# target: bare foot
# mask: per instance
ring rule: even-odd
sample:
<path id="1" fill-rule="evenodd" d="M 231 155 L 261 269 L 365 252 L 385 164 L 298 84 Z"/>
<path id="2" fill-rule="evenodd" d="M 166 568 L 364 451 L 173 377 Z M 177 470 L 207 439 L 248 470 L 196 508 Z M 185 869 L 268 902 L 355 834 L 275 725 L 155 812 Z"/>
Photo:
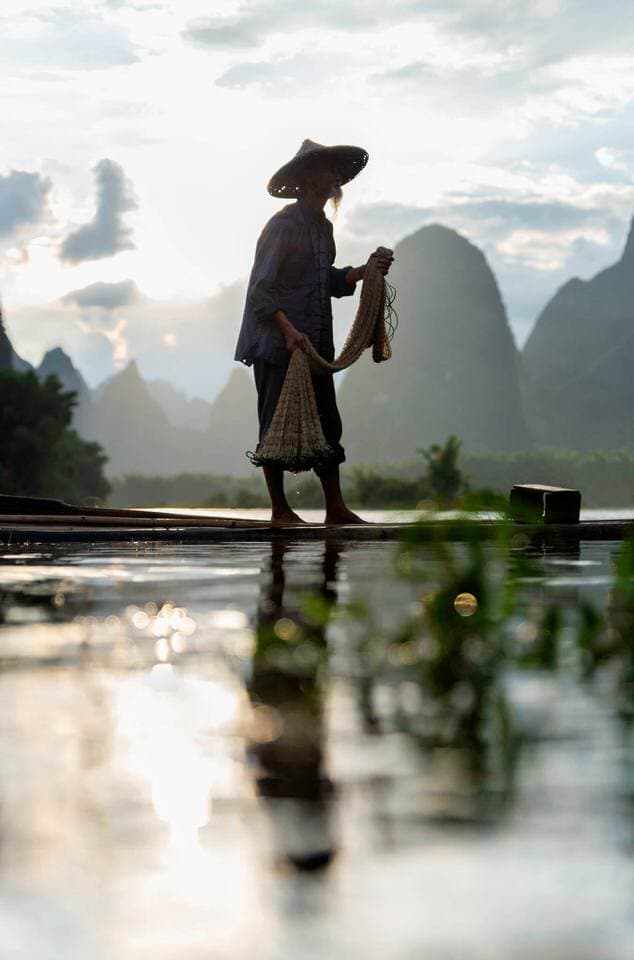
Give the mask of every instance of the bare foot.
<path id="1" fill-rule="evenodd" d="M 328 513 L 326 515 L 325 521 L 326 525 L 366 525 L 370 522 L 364 520 L 356 514 L 347 508 L 343 508 L 334 512 Z"/>
<path id="2" fill-rule="evenodd" d="M 300 524 L 305 524 L 304 520 L 292 510 L 289 507 L 288 511 L 272 512 L 271 519 L 271 524 L 275 526 L 284 526 Z"/>

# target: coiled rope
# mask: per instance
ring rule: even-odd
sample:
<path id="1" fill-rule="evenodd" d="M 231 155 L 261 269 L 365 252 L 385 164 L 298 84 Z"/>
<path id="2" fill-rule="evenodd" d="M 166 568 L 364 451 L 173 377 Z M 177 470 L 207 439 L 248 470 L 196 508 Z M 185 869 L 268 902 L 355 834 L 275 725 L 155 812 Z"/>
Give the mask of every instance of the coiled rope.
<path id="1" fill-rule="evenodd" d="M 366 265 L 357 312 L 339 357 L 332 362 L 326 361 L 305 337 L 306 350 L 294 349 L 279 399 L 267 433 L 255 453 L 248 453 L 249 458 L 255 466 L 272 465 L 296 473 L 328 465 L 334 454 L 322 431 L 310 372 L 317 374 L 341 371 L 351 366 L 371 346 L 373 359 L 377 363 L 390 359 L 392 355 L 391 342 L 399 320 L 393 308 L 395 290 L 386 280 L 376 264 L 376 256 L 392 256 L 391 250 L 379 246 Z"/>

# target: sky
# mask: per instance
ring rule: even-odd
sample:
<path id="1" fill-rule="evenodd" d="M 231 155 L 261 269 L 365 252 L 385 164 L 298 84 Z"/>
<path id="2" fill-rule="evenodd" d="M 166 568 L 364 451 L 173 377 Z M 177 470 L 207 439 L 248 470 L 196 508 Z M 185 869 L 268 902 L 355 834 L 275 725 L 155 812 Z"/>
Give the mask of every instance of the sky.
<path id="1" fill-rule="evenodd" d="M 58 343 L 65 348 L 93 386 L 134 358 L 145 377 L 170 379 L 189 394 L 212 399 L 227 379 L 257 234 L 280 205 L 265 189 L 269 177 L 296 152 L 305 137 L 325 144 L 352 143 L 367 149 L 371 158 L 364 172 L 347 187 L 335 227 L 340 264 L 360 264 L 379 243 L 389 246 L 428 223 L 439 222 L 458 230 L 482 249 L 495 273 L 518 347 L 523 344 L 541 309 L 561 284 L 572 276 L 589 277 L 619 259 L 634 211 L 634 28 L 626 0 L 353 0 L 206 2 L 200 0 L 2 0 L 0 16 L 0 290 L 8 332 L 17 351 L 33 364 Z M 347 325 L 349 306 L 334 312 Z"/>

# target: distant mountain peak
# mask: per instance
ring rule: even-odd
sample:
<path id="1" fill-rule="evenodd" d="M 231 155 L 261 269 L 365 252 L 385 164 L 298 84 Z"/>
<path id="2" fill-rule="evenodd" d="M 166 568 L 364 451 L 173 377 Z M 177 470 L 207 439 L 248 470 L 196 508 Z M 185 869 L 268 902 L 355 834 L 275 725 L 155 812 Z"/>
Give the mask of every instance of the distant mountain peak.
<path id="1" fill-rule="evenodd" d="M 516 350 L 496 280 L 481 250 L 456 230 L 437 223 L 424 226 L 398 243 L 390 279 L 397 291 L 396 307 L 400 323 L 394 342 L 394 361 L 388 364 L 359 363 L 347 373 L 338 393 L 345 429 L 346 449 L 351 459 L 366 463 L 395 462 L 413 457 L 416 450 L 454 434 L 462 440 L 466 451 L 506 452 L 526 449 L 529 441 L 521 403 Z"/>
<path id="2" fill-rule="evenodd" d="M 630 224 L 630 228 L 624 250 L 621 259 L 621 263 L 625 263 L 634 265 L 634 217 Z"/>
<path id="3" fill-rule="evenodd" d="M 64 366 L 75 371 L 75 368 L 69 355 L 59 346 L 47 350 L 41 362 L 39 370 L 41 370 L 51 366 L 59 367 Z"/>
<path id="4" fill-rule="evenodd" d="M 574 279 L 564 284 L 544 307 L 523 349 L 523 364 L 526 375 L 526 396 L 534 433 L 541 444 L 552 446 L 564 445 L 577 450 L 612 450 L 634 448 L 634 431 L 631 414 L 634 398 L 634 384 L 631 375 L 632 324 L 634 317 L 634 223 L 632 221 L 621 259 L 585 281 Z"/>
<path id="5" fill-rule="evenodd" d="M 11 367 L 12 348 L 8 337 L 4 328 L 1 305 L 0 308 L 0 368 Z"/>
<path id="6" fill-rule="evenodd" d="M 421 239 L 428 243 L 436 244 L 455 249 L 464 249 L 469 248 L 481 255 L 480 249 L 458 230 L 439 223 L 432 223 L 423 226 L 413 233 L 408 236 L 398 244 L 400 245 L 414 239 Z"/>
<path id="7" fill-rule="evenodd" d="M 70 362 L 70 357 L 66 352 L 61 346 L 56 346 L 46 351 L 45 357 L 56 358 L 67 358 Z"/>
<path id="8" fill-rule="evenodd" d="M 0 304 L 0 368 L 11 368 L 16 371 L 20 372 L 24 372 L 32 370 L 32 366 L 18 355 L 12 345 L 5 327 L 2 309 Z"/>
<path id="9" fill-rule="evenodd" d="M 79 390 L 88 392 L 84 379 L 80 372 L 74 365 L 70 357 L 62 347 L 58 346 L 48 350 L 44 356 L 36 372 L 39 378 L 43 379 L 52 374 L 56 375 L 67 389 Z"/>
<path id="10" fill-rule="evenodd" d="M 137 381 L 141 381 L 142 379 L 137 363 L 135 359 L 130 359 L 127 365 L 113 375 L 112 380 L 116 379 L 118 382 L 125 381 L 132 382 Z"/>

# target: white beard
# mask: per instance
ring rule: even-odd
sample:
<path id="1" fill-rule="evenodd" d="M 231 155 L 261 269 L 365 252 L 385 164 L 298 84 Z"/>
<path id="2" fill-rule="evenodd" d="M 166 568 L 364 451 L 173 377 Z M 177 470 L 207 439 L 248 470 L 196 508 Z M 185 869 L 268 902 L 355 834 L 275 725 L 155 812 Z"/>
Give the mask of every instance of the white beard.
<path id="1" fill-rule="evenodd" d="M 332 189 L 330 193 L 329 200 L 332 206 L 333 212 L 335 216 L 337 215 L 339 208 L 343 195 L 342 187 L 339 184 L 335 184 Z"/>

